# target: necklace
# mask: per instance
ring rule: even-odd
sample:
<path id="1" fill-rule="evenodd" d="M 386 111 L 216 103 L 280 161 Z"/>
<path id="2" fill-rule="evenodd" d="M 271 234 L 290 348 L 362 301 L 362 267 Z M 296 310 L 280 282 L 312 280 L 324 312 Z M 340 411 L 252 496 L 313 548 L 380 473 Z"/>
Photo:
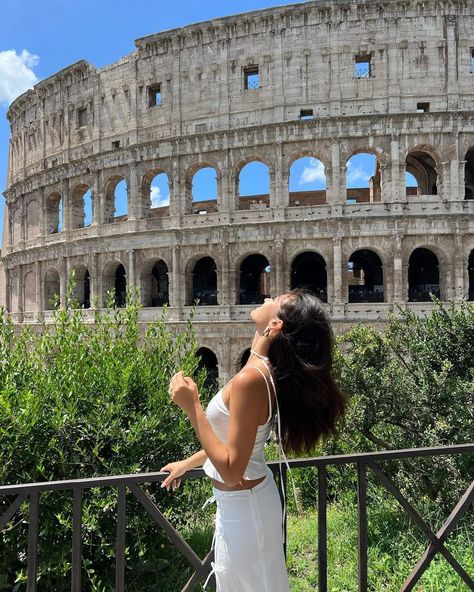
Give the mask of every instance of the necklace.
<path id="1" fill-rule="evenodd" d="M 269 358 L 268 357 L 258 353 L 252 349 L 251 348 L 250 353 L 253 354 L 264 361 L 269 362 Z"/>

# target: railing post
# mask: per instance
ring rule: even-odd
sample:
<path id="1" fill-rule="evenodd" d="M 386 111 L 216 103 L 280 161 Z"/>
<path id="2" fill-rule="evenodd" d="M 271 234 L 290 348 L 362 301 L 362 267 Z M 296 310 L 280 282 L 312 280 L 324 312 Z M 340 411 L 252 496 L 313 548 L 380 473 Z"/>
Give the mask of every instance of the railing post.
<path id="1" fill-rule="evenodd" d="M 358 588 L 359 592 L 367 592 L 368 581 L 367 560 L 367 482 L 366 465 L 363 463 L 357 463 L 357 487 L 358 509 Z"/>
<path id="2" fill-rule="evenodd" d="M 126 518 L 126 485 L 118 485 L 118 492 L 117 517 L 116 542 L 116 583 L 115 588 L 116 592 L 124 592 L 125 586 L 125 540 Z"/>
<path id="3" fill-rule="evenodd" d="M 326 466 L 324 465 L 318 467 L 318 576 L 319 592 L 327 592 L 327 516 L 326 512 L 327 508 L 327 501 L 326 497 L 327 493 L 327 486 Z"/>
<path id="4" fill-rule="evenodd" d="M 38 529 L 39 497 L 38 491 L 30 493 L 29 516 L 28 539 L 27 572 L 27 592 L 36 592 L 37 564 Z"/>
<path id="5" fill-rule="evenodd" d="M 72 571 L 71 588 L 72 592 L 81 592 L 81 573 L 82 543 L 82 489 L 76 487 L 73 491 L 73 522 L 72 545 Z"/>

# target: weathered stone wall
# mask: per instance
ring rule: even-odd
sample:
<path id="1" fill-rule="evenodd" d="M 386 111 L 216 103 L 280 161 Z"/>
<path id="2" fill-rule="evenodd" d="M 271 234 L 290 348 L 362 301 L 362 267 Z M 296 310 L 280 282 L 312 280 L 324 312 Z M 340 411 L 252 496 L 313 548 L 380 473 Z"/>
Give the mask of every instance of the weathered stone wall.
<path id="1" fill-rule="evenodd" d="M 408 266 L 411 253 L 419 246 L 431 250 L 438 257 L 442 298 L 462 299 L 470 293 L 468 260 L 474 245 L 474 201 L 465 199 L 467 153 L 474 144 L 474 75 L 471 64 L 474 41 L 474 0 L 439 2 L 321 0 L 218 19 L 138 39 L 134 53 L 100 70 L 81 60 L 40 83 L 13 102 L 8 114 L 11 126 L 6 215 L 2 253 L 6 276 L 0 291 L 14 319 L 33 323 L 45 314 L 47 297 L 58 281 L 63 300 L 68 271 L 88 269 L 92 295 L 100 307 L 118 264 L 124 265 L 127 282 L 143 287 L 153 261 L 164 260 L 170 279 L 169 322 L 180 323 L 186 318 L 193 264 L 200 257 L 211 256 L 216 263 L 219 306 L 200 306 L 196 318 L 201 343 L 216 353 L 223 380 L 234 370 L 251 337 L 250 306 L 238 304 L 240 262 L 251 253 L 265 254 L 271 266 L 270 281 L 272 295 L 290 287 L 292 262 L 299 253 L 312 250 L 323 256 L 328 273 L 327 306 L 338 332 L 358 320 L 383 325 L 389 311 L 408 300 Z M 381 257 L 384 279 L 383 303 L 348 303 L 347 261 L 356 249 L 369 249 Z M 345 162 L 359 151 L 376 154 L 378 188 L 354 204 L 345 202 L 352 194 L 345 187 Z M 326 166 L 327 190 L 309 195 L 289 195 L 288 182 L 291 164 L 300 156 L 315 156 Z M 269 166 L 270 191 L 260 204 L 246 205 L 238 193 L 239 171 L 251 160 L 260 160 Z M 192 175 L 205 165 L 216 169 L 218 201 L 206 204 L 205 214 L 198 214 L 191 195 Z M 150 182 L 157 172 L 169 175 L 170 207 L 150 210 Z M 416 196 L 405 189 L 404 172 L 417 169 L 419 154 L 434 163 Z M 128 214 L 118 219 L 113 217 L 113 189 L 122 177 L 128 185 Z M 82 196 L 87 187 L 93 191 L 93 225 L 83 228 Z M 259 88 L 245 88 L 247 67 L 258 67 Z M 369 60 L 369 76 L 355 76 L 355 62 Z M 62 202 L 62 232 L 54 231 L 57 203 Z M 156 308 L 144 307 L 143 322 L 157 315 Z M 420 312 L 430 310 L 430 303 L 409 303 Z M 301 109 L 313 111 L 313 120 L 300 120 Z M 161 104 L 149 105 L 159 87 Z"/>

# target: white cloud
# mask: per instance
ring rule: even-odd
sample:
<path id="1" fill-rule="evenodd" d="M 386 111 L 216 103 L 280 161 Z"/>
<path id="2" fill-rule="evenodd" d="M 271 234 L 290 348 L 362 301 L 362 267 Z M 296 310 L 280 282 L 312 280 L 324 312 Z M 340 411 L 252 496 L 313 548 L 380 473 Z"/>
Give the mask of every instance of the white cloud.
<path id="1" fill-rule="evenodd" d="M 39 57 L 30 53 L 25 49 L 18 55 L 15 50 L 10 50 L 0 51 L 0 103 L 9 104 L 21 94 L 31 87 L 39 80 L 32 69 L 39 63 Z"/>
<path id="2" fill-rule="evenodd" d="M 151 198 L 151 206 L 152 208 L 165 206 L 169 204 L 169 195 L 162 195 L 161 192 L 160 187 L 152 185 L 150 194 Z"/>
<path id="3" fill-rule="evenodd" d="M 372 175 L 367 171 L 360 167 L 353 167 L 349 162 L 347 169 L 347 183 L 354 183 L 357 181 L 362 181 L 368 183 L 370 178 Z"/>
<path id="4" fill-rule="evenodd" d="M 322 162 L 313 158 L 310 158 L 308 164 L 308 165 L 304 167 L 299 182 L 300 185 L 308 184 L 314 182 L 319 182 L 326 183 L 326 178 L 324 166 Z"/>

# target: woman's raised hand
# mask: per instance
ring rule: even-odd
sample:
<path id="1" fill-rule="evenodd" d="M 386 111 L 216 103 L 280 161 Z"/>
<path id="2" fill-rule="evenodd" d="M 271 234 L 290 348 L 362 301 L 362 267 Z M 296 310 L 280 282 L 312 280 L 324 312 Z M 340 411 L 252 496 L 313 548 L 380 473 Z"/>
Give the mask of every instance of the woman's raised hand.
<path id="1" fill-rule="evenodd" d="M 169 393 L 172 401 L 180 407 L 184 412 L 191 412 L 195 403 L 199 398 L 197 386 L 195 382 L 190 378 L 185 376 L 183 371 L 179 371 L 171 379 L 169 387 Z"/>
<path id="2" fill-rule="evenodd" d="M 161 487 L 165 487 L 169 492 L 170 486 L 172 490 L 173 490 L 180 486 L 181 481 L 182 480 L 178 478 L 183 475 L 187 470 L 187 463 L 183 460 L 169 463 L 160 469 L 161 472 L 169 472 L 169 475 L 162 481 Z"/>

